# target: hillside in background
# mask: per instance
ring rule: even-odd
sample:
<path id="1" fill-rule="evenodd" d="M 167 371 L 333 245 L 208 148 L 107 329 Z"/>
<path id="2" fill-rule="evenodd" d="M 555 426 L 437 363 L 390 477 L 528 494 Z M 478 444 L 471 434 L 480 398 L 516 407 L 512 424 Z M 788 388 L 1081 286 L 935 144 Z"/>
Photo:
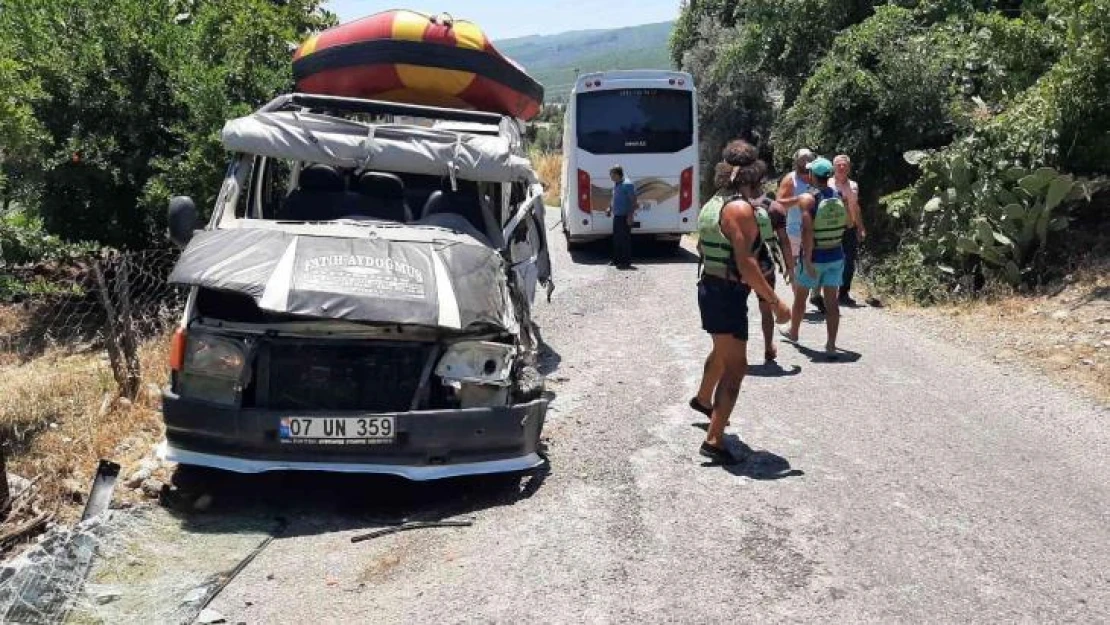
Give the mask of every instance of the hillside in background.
<path id="1" fill-rule="evenodd" d="M 495 43 L 499 51 L 524 66 L 532 76 L 545 86 L 547 102 L 562 101 L 570 91 L 575 79 L 575 68 L 583 72 L 618 69 L 673 68 L 667 44 L 675 23 L 667 22 L 608 30 L 584 30 L 544 36 L 531 36 L 502 40 Z"/>

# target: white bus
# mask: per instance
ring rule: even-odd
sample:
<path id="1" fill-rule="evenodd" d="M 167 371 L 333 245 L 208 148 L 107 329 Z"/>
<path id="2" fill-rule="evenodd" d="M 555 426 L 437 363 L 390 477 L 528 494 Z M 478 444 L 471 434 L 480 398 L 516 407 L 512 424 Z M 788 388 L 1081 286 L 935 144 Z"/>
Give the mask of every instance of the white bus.
<path id="1" fill-rule="evenodd" d="M 622 166 L 627 177 L 634 182 L 641 207 L 633 227 L 633 235 L 649 235 L 679 241 L 682 235 L 696 230 L 699 180 L 696 94 L 692 78 L 688 73 L 664 70 L 631 70 L 593 73 L 579 77 L 569 99 L 564 125 L 561 213 L 564 232 L 569 246 L 613 235 L 612 218 L 605 215 L 611 201 L 613 184 L 608 171 L 615 165 Z"/>

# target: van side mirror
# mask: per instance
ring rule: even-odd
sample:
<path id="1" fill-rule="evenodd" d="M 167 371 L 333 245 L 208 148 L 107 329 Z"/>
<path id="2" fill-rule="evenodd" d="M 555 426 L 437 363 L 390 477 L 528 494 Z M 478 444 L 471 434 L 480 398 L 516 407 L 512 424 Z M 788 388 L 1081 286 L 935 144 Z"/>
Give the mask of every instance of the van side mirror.
<path id="1" fill-rule="evenodd" d="M 177 246 L 183 248 L 189 243 L 196 229 L 198 220 L 195 202 L 188 196 L 177 196 L 170 199 L 168 210 L 168 220 L 169 238 Z"/>

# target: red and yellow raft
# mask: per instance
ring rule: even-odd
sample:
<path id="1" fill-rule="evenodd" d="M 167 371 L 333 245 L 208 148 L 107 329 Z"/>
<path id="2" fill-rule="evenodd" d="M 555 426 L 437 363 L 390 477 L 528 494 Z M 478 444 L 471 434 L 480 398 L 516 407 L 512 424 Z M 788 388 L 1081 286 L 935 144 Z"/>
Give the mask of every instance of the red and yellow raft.
<path id="1" fill-rule="evenodd" d="M 508 115 L 527 120 L 539 113 L 543 100 L 543 87 L 527 74 L 523 68 L 497 51 L 482 30 L 474 24 L 445 15 L 430 16 L 406 10 L 392 10 L 367 17 L 323 31 L 303 42 L 293 56 L 293 71 L 298 91 L 315 94 L 352 97 L 444 107 L 474 109 Z"/>

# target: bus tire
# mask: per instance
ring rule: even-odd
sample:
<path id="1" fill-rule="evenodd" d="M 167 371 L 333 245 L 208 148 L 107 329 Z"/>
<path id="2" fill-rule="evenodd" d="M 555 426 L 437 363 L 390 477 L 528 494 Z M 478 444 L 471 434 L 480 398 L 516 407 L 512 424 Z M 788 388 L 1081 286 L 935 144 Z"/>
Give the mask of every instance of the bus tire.
<path id="1" fill-rule="evenodd" d="M 584 244 L 580 241 L 573 241 L 568 230 L 564 229 L 563 232 L 566 242 L 566 246 L 569 251 L 574 251 L 582 249 Z"/>

